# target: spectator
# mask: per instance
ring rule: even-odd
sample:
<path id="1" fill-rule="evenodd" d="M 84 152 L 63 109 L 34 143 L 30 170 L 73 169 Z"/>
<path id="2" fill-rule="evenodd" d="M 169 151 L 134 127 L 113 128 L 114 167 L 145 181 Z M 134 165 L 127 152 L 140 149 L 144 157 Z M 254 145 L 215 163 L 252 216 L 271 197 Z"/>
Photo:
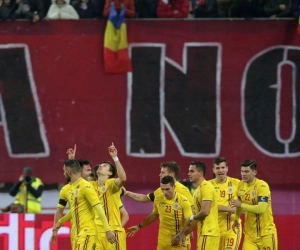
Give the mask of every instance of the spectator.
<path id="1" fill-rule="evenodd" d="M 122 6 L 126 7 L 125 8 L 125 17 L 130 18 L 135 17 L 135 9 L 134 0 L 106 0 L 104 8 L 103 15 L 104 17 L 108 18 L 110 11 L 110 7 L 111 3 L 114 3 L 114 6 L 117 12 L 119 13 Z"/>
<path id="2" fill-rule="evenodd" d="M 217 0 L 217 7 L 218 13 L 218 17 L 222 18 L 226 18 L 230 17 L 231 11 L 234 1 L 232 0 Z"/>
<path id="3" fill-rule="evenodd" d="M 16 10 L 12 16 L 13 19 L 28 19 L 35 23 L 45 17 L 45 8 L 43 0 L 16 0 L 16 4 L 17 4 Z"/>
<path id="4" fill-rule="evenodd" d="M 158 0 L 135 0 L 135 17 L 140 18 L 155 18 L 157 17 L 156 12 L 158 4 Z"/>
<path id="5" fill-rule="evenodd" d="M 79 19 L 79 16 L 73 6 L 70 5 L 70 0 L 52 0 L 52 3 L 50 7 L 46 16 L 46 19 Z"/>
<path id="6" fill-rule="evenodd" d="M 37 214 L 41 212 L 41 198 L 44 188 L 42 181 L 37 177 L 32 176 L 33 169 L 29 167 L 25 167 L 23 170 L 23 174 L 20 176 L 18 181 L 14 184 L 9 193 L 11 196 L 15 196 L 15 201 L 10 205 L 5 208 L 1 209 L 2 212 L 23 213 L 35 213 Z"/>
<path id="7" fill-rule="evenodd" d="M 100 8 L 95 1 L 91 0 L 74 0 L 72 3 L 73 6 L 78 14 L 80 19 L 86 19 L 99 18 L 103 17 L 101 11 L 100 13 Z"/>
<path id="8" fill-rule="evenodd" d="M 217 3 L 216 0 L 192 0 L 192 12 L 190 13 L 194 14 L 194 17 L 197 18 L 213 18 L 218 17 Z"/>
<path id="9" fill-rule="evenodd" d="M 16 10 L 17 5 L 15 1 L 13 0 L 0 0 L 0 19 L 3 20 L 11 19 L 12 17 L 13 12 Z"/>
<path id="10" fill-rule="evenodd" d="M 265 17 L 264 6 L 264 0 L 234 0 L 233 6 L 232 9 L 231 17 L 251 19 L 251 18 L 264 17 Z"/>
<path id="11" fill-rule="evenodd" d="M 299 17 L 299 12 L 300 0 L 292 0 L 291 15 L 291 17 L 294 17 L 298 19 Z"/>
<path id="12" fill-rule="evenodd" d="M 159 0 L 157 9 L 156 13 L 158 18 L 187 18 L 189 13 L 189 1 L 187 0 Z"/>
<path id="13" fill-rule="evenodd" d="M 292 0 L 266 0 L 265 4 L 264 5 L 264 10 L 266 14 L 267 17 L 274 19 L 274 18 L 287 17 L 292 17 Z"/>

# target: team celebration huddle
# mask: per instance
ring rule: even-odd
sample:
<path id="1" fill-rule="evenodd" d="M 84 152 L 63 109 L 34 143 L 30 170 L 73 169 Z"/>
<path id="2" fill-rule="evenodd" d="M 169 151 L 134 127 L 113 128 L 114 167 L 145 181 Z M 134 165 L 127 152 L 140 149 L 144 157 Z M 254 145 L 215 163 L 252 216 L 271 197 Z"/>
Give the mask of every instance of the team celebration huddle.
<path id="1" fill-rule="evenodd" d="M 85 159 L 75 159 L 76 147 L 67 150 L 68 158 L 63 165 L 63 171 L 68 183 L 61 189 L 58 205 L 54 218 L 54 225 L 51 238 L 52 244 L 56 244 L 59 229 L 66 221 L 71 221 L 71 240 L 72 250 L 126 250 L 126 238 L 134 236 L 140 230 L 159 219 L 157 250 L 190 250 L 193 244 L 197 245 L 197 250 L 238 250 L 241 243 L 243 250 L 278 250 L 278 243 L 276 227 L 273 219 L 270 188 L 266 182 L 257 178 L 257 162 L 253 159 L 248 159 L 240 162 L 241 174 L 241 180 L 228 176 L 228 167 L 226 159 L 222 157 L 214 158 L 212 165 L 212 169 L 215 179 L 206 180 L 207 166 L 202 161 L 192 161 L 188 167 L 188 183 L 184 185 L 179 181 L 180 169 L 176 162 L 162 162 L 160 166 L 160 186 L 150 194 L 142 194 L 130 192 L 123 187 L 126 181 L 126 173 L 118 157 L 116 148 L 113 143 L 108 148 L 108 152 L 114 163 L 108 161 L 104 161 L 92 168 L 91 162 Z M 122 203 L 122 196 L 126 196 L 138 202 L 153 202 L 153 212 L 136 225 L 124 228 L 130 217 Z M 69 211 L 64 215 L 64 210 L 68 203 Z"/>

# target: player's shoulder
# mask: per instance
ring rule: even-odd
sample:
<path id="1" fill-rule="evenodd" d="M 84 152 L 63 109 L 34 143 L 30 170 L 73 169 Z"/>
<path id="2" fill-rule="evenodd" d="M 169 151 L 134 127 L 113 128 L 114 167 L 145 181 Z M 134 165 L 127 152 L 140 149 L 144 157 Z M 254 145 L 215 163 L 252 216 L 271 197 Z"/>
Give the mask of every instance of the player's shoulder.
<path id="1" fill-rule="evenodd" d="M 257 187 L 264 188 L 269 188 L 269 186 L 267 182 L 263 180 L 259 179 L 256 179 L 256 183 L 255 183 Z"/>
<path id="2" fill-rule="evenodd" d="M 227 181 L 231 182 L 235 185 L 238 185 L 241 181 L 241 180 L 236 178 L 230 177 L 228 175 L 227 180 Z"/>
<path id="3" fill-rule="evenodd" d="M 182 202 L 186 202 L 190 203 L 190 201 L 185 195 L 178 193 L 177 194 L 178 200 Z"/>
<path id="4" fill-rule="evenodd" d="M 68 191 L 71 187 L 71 185 L 72 184 L 68 183 L 66 184 L 61 188 L 60 193 Z"/>
<path id="5" fill-rule="evenodd" d="M 94 187 L 91 182 L 88 181 L 84 179 L 81 179 L 78 183 L 78 187 L 81 188 L 93 188 Z"/>
<path id="6" fill-rule="evenodd" d="M 203 182 L 201 184 L 202 187 L 209 187 L 209 188 L 213 187 L 214 188 L 211 182 L 207 180 L 203 180 Z"/>
<path id="7" fill-rule="evenodd" d="M 160 187 L 156 189 L 153 193 L 155 197 L 159 195 L 163 194 L 161 188 Z"/>
<path id="8" fill-rule="evenodd" d="M 163 193 L 160 194 L 155 196 L 154 201 L 154 202 L 158 202 L 162 200 L 164 200 L 165 197 Z"/>
<path id="9" fill-rule="evenodd" d="M 176 181 L 175 186 L 175 190 L 180 193 L 185 192 L 190 192 L 188 188 L 184 185 L 178 181 Z"/>
<path id="10" fill-rule="evenodd" d="M 214 179 L 206 180 L 213 185 L 217 184 L 215 177 Z"/>

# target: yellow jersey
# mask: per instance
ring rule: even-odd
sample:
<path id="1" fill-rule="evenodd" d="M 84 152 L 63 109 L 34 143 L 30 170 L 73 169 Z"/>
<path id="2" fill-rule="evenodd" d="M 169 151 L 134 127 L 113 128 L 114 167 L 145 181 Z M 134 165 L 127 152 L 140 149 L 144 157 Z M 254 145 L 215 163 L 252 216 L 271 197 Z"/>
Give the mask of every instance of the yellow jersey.
<path id="1" fill-rule="evenodd" d="M 178 233 L 182 230 L 185 224 L 185 220 L 191 216 L 192 216 L 192 212 L 191 205 L 188 199 L 184 196 L 176 192 L 176 193 L 173 199 L 169 200 L 165 198 L 164 194 L 159 195 L 155 197 L 154 201 L 154 205 L 152 213 L 155 214 L 159 214 L 159 218 L 160 222 L 159 225 L 158 240 L 159 242 L 164 241 L 171 243 L 171 239 Z"/>
<path id="2" fill-rule="evenodd" d="M 262 214 L 257 214 L 245 211 L 245 218 L 244 233 L 252 237 L 260 237 L 271 234 L 276 233 L 276 226 L 275 226 L 272 212 L 271 195 L 270 189 L 268 184 L 264 181 L 257 178 L 254 182 L 249 184 L 243 181 L 240 182 L 238 186 L 238 197 L 241 202 L 247 204 L 252 205 L 256 205 L 260 202 L 267 202 L 268 204 L 267 210 Z"/>
<path id="3" fill-rule="evenodd" d="M 76 236 L 89 235 L 96 235 L 96 226 L 94 220 L 93 206 L 94 206 L 100 203 L 99 199 L 91 183 L 81 178 L 75 182 L 70 184 L 71 187 L 68 193 L 67 199 L 70 206 L 70 210 L 72 218 L 72 222 L 74 225 L 76 232 Z"/>
<path id="4" fill-rule="evenodd" d="M 209 180 L 209 181 L 214 187 L 217 195 L 217 199 L 218 205 L 225 206 L 230 206 L 230 203 L 231 199 L 237 199 L 237 188 L 240 181 L 239 179 L 233 178 L 227 176 L 227 180 L 223 183 L 219 183 L 216 179 Z M 231 214 L 227 212 L 218 212 L 218 220 L 219 224 L 220 232 L 224 232 L 229 230 L 232 228 L 232 224 L 234 220 L 235 214 Z"/>
<path id="5" fill-rule="evenodd" d="M 95 181 L 91 182 L 91 183 L 96 191 L 97 195 L 104 210 L 111 230 L 122 231 L 124 231 L 121 221 L 120 208 L 122 204 L 120 196 L 121 192 L 121 188 L 116 185 L 115 182 L 115 178 L 111 178 L 107 180 L 106 180 L 103 186 L 99 186 L 97 181 Z M 95 223 L 100 226 L 100 232 L 105 232 L 104 228 L 102 227 L 102 223 L 100 219 L 99 220 L 98 215 L 96 215 L 95 219 Z"/>
<path id="6" fill-rule="evenodd" d="M 195 214 L 198 214 L 201 210 L 203 201 L 211 201 L 211 206 L 209 215 L 203 220 L 197 223 L 197 227 L 198 237 L 201 235 L 220 236 L 220 232 L 218 222 L 218 207 L 217 198 L 215 190 L 213 186 L 209 181 L 203 180 L 199 187 L 195 190 L 194 195 L 194 204 Z"/>

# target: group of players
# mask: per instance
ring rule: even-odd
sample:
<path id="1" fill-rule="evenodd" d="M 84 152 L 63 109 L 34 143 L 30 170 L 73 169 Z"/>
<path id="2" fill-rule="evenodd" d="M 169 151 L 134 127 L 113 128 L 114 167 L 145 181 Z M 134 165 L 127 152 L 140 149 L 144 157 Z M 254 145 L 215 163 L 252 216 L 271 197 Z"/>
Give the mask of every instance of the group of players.
<path id="1" fill-rule="evenodd" d="M 117 150 L 113 144 L 108 149 L 110 155 L 114 161 L 115 165 L 107 161 L 103 162 L 95 167 L 94 172 L 96 180 L 92 181 L 83 180 L 89 177 L 92 169 L 88 161 L 75 160 L 76 145 L 67 151 L 69 159 L 64 164 L 64 174 L 69 183 L 62 188 L 58 206 L 54 219 L 55 223 L 51 240 L 55 244 L 58 230 L 64 222 L 71 220 L 71 242 L 73 250 L 93 249 L 114 250 L 126 250 L 126 236 L 131 237 L 141 229 L 159 219 L 159 225 L 157 250 L 190 250 L 193 239 L 197 238 L 197 250 L 238 250 L 241 240 L 242 231 L 240 215 L 245 213 L 243 250 L 278 250 L 278 244 L 276 228 L 273 220 L 270 189 L 266 182 L 257 178 L 257 162 L 251 158 L 240 163 L 242 180 L 233 178 L 228 176 L 228 167 L 226 159 L 222 157 L 214 159 L 213 164 L 214 180 L 205 180 L 206 166 L 202 161 L 190 162 L 188 176 L 193 188 L 191 190 L 179 182 L 179 167 L 176 162 L 163 162 L 160 166 L 160 187 L 152 193 L 146 195 L 130 192 L 122 188 L 126 180 L 126 174 L 117 156 Z M 120 198 L 122 194 L 138 202 L 153 202 L 153 212 L 138 224 L 130 227 L 125 231 L 124 227 L 129 218 Z M 71 210 L 63 217 L 63 211 L 68 202 Z M 192 233 L 197 226 L 197 237 Z M 117 174 L 117 178 L 113 177 Z"/>

